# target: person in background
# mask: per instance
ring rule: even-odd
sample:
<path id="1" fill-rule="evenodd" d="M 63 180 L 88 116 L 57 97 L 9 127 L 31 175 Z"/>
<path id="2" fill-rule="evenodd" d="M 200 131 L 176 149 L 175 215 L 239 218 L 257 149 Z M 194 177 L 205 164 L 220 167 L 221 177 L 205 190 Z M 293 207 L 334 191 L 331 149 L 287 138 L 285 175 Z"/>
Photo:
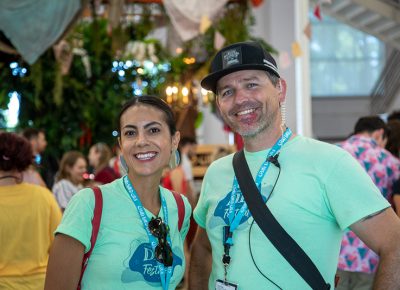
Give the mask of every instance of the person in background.
<path id="1" fill-rule="evenodd" d="M 397 118 L 398 116 L 400 117 L 400 111 L 398 115 L 396 110 L 392 115 L 392 119 L 388 121 L 387 125 L 389 129 L 390 134 L 389 135 L 388 141 L 386 145 L 386 149 L 392 153 L 396 158 L 400 158 L 400 118 Z M 400 179 L 397 179 L 393 185 L 392 192 L 392 205 L 396 212 L 400 218 Z"/>
<path id="2" fill-rule="evenodd" d="M 109 166 L 109 162 L 112 156 L 111 150 L 107 144 L 103 143 L 97 143 L 92 145 L 89 151 L 88 159 L 89 161 L 89 165 L 93 167 L 94 171 L 94 180 L 95 184 L 104 184 L 109 183 L 120 177 L 115 173 L 115 171 Z"/>
<path id="3" fill-rule="evenodd" d="M 388 140 L 388 128 L 384 121 L 378 116 L 367 116 L 359 118 L 355 125 L 353 135 L 338 145 L 349 153 L 355 158 L 368 174 L 383 196 L 389 201 L 392 199 L 392 188 L 394 183 L 400 174 L 400 161 L 384 148 Z M 372 250 L 352 231 L 348 229 L 343 237 L 339 259 L 338 272 L 340 279 L 336 290 L 351 290 L 372 289 L 375 273 L 378 267 L 379 256 Z"/>
<path id="4" fill-rule="evenodd" d="M 184 137 L 180 140 L 179 147 L 180 163 L 175 169 L 166 169 L 162 179 L 162 185 L 166 188 L 184 194 L 188 199 L 193 209 L 195 207 L 197 200 L 197 195 L 195 191 L 193 177 L 192 166 L 190 158 L 195 152 L 197 142 L 192 138 L 188 137 Z M 185 242 L 185 255 L 188 266 L 190 263 L 190 249 L 197 227 L 192 215 L 190 218 L 190 227 Z M 187 266 L 183 281 L 180 286 L 181 287 L 186 289 L 188 287 L 189 269 Z"/>
<path id="5" fill-rule="evenodd" d="M 295 134 L 286 126 L 285 103 L 287 87 L 285 80 L 280 75 L 274 58 L 258 43 L 251 41 L 232 44 L 221 49 L 211 61 L 210 72 L 201 82 L 203 88 L 213 91 L 216 96 L 216 103 L 224 120 L 233 131 L 241 135 L 244 141 L 244 156 L 260 193 L 270 211 L 282 227 L 297 243 L 311 260 L 322 276 L 325 286 L 333 289 L 341 241 L 345 228 L 351 228 L 371 249 L 380 254 L 381 260 L 375 280 L 375 289 L 398 289 L 400 282 L 400 221 L 371 179 L 350 154 L 337 146 Z M 189 285 L 191 290 L 214 289 L 238 289 L 242 290 L 265 289 L 311 289 L 307 283 L 285 259 L 266 236 L 251 215 L 235 177 L 232 154 L 214 161 L 208 168 L 204 178 L 198 203 L 194 211 L 194 217 L 199 226 L 192 247 Z"/>
<path id="6" fill-rule="evenodd" d="M 37 129 L 33 128 L 26 128 L 22 133 L 23 137 L 25 137 L 30 143 L 32 147 L 33 153 L 35 159 L 35 163 L 39 165 L 40 165 L 41 161 L 41 155 L 45 150 L 47 146 L 47 142 L 45 134 L 46 133 L 42 130 Z"/>
<path id="7" fill-rule="evenodd" d="M 32 147 L 26 139 L 13 133 L 0 132 L 0 250 L 0 289 L 27 289 L 38 290 L 44 288 L 45 275 L 50 248 L 53 238 L 52 232 L 56 229 L 61 219 L 61 212 L 54 197 L 47 188 L 23 182 L 22 176 L 24 171 L 33 163 Z"/>
<path id="8" fill-rule="evenodd" d="M 400 120 L 400 110 L 395 110 L 391 112 L 388 116 L 387 120 L 388 122 L 394 120 Z"/>
<path id="9" fill-rule="evenodd" d="M 61 160 L 60 165 L 59 171 L 56 177 L 56 182 L 53 187 L 52 190 L 61 209 L 64 211 L 69 201 L 74 194 L 84 187 L 84 175 L 87 170 L 87 163 L 85 157 L 81 152 L 75 151 L 67 151 L 63 156 Z"/>
<path id="10" fill-rule="evenodd" d="M 114 171 L 118 176 L 122 176 L 126 174 L 127 173 L 125 164 L 122 164 L 121 159 L 121 151 L 118 145 L 114 146 L 115 155 L 110 159 L 109 164 L 109 165 Z"/>
<path id="11" fill-rule="evenodd" d="M 388 120 L 387 127 L 389 131 L 389 134 L 387 143 L 385 147 L 388 151 L 392 153 L 392 155 L 396 157 L 396 158 L 400 158 L 400 120 L 394 119 L 393 119 L 389 121 Z"/>
<path id="12" fill-rule="evenodd" d="M 185 215 L 179 219 L 178 204 L 172 192 L 160 186 L 160 181 L 164 168 L 171 164 L 172 168 L 176 164 L 174 151 L 178 148 L 180 134 L 176 129 L 172 110 L 161 98 L 154 96 L 140 96 L 130 100 L 122 107 L 118 119 L 119 145 L 128 169 L 128 174 L 110 183 L 100 186 L 103 198 L 103 209 L 98 236 L 82 280 L 81 289 L 107 289 L 174 290 L 181 280 L 185 269 L 185 260 L 183 250 L 183 243 L 188 230 L 191 211 L 190 205 L 185 197 L 181 195 Z M 62 222 L 56 231 L 54 246 L 51 252 L 46 280 L 45 290 L 62 289 L 77 289 L 81 272 L 83 255 L 89 250 L 91 243 L 92 221 L 94 206 L 94 195 L 91 189 L 83 189 L 73 196 L 64 213 Z M 177 225 L 179 221 L 183 223 L 180 231 Z"/>
<path id="13" fill-rule="evenodd" d="M 45 187 L 47 186 L 43 179 L 38 170 L 41 165 L 42 159 L 42 154 L 47 146 L 47 142 L 44 131 L 33 128 L 27 128 L 22 132 L 22 136 L 28 140 L 31 146 L 33 154 L 34 162 L 25 170 L 23 174 L 23 178 L 24 182 L 35 184 Z"/>
<path id="14" fill-rule="evenodd" d="M 190 137 L 183 137 L 180 142 L 179 147 L 180 154 L 182 167 L 188 186 L 188 194 L 187 196 L 193 208 L 195 207 L 197 200 L 198 196 L 195 188 L 193 174 L 193 168 L 192 164 L 191 159 L 196 153 L 196 149 L 197 143 L 195 139 Z"/>

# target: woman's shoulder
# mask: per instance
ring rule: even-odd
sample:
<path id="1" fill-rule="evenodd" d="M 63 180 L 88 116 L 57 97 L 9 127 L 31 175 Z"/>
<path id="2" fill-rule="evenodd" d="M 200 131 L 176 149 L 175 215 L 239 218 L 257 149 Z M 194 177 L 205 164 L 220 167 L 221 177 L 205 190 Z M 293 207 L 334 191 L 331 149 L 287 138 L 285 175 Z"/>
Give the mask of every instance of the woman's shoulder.
<path id="1" fill-rule="evenodd" d="M 179 208 L 182 200 L 183 203 L 185 212 L 185 216 L 187 216 L 187 212 L 191 212 L 191 206 L 186 196 L 181 193 L 176 192 L 163 187 L 161 187 L 161 191 L 164 197 L 166 198 L 168 204 L 168 200 L 170 205 L 171 204 L 172 204 L 174 208 Z"/>
<path id="2" fill-rule="evenodd" d="M 66 187 L 66 186 L 70 187 L 74 186 L 72 182 L 67 179 L 63 179 L 56 181 L 53 186 L 53 192 L 55 188 Z"/>

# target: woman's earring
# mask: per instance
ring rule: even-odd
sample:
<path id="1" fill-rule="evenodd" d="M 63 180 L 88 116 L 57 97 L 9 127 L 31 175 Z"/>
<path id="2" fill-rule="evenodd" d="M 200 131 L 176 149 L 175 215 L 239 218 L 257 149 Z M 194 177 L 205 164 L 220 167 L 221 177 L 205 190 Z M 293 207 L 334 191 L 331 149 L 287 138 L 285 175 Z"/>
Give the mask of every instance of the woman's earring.
<path id="1" fill-rule="evenodd" d="M 120 155 L 120 161 L 122 168 L 126 171 L 124 172 L 128 172 L 128 167 L 126 162 L 123 156 L 124 155 Z"/>
<path id="2" fill-rule="evenodd" d="M 175 149 L 175 150 L 172 151 L 169 164 L 169 167 L 172 169 L 176 168 L 179 164 L 180 162 L 180 158 L 179 151 Z"/>

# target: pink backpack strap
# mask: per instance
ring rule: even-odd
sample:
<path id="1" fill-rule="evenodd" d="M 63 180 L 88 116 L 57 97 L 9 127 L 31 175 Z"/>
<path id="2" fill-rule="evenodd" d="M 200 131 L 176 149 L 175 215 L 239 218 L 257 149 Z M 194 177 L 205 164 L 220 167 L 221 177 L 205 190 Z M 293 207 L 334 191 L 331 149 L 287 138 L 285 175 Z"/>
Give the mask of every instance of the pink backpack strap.
<path id="1" fill-rule="evenodd" d="M 171 192 L 172 192 L 176 202 L 178 211 L 178 230 L 181 231 L 181 230 L 185 216 L 185 207 L 183 199 L 181 195 L 181 194 L 171 190 Z"/>
<path id="2" fill-rule="evenodd" d="M 84 254 L 82 264 L 81 273 L 79 281 L 78 288 L 76 289 L 80 290 L 81 288 L 81 282 L 85 271 L 87 266 L 88 261 L 93 249 L 96 242 L 101 220 L 103 205 L 103 201 L 101 189 L 98 187 L 93 187 L 92 189 L 94 192 L 95 198 L 95 202 L 94 213 L 92 221 L 92 233 L 90 243 L 91 241 L 91 247 L 88 252 Z"/>

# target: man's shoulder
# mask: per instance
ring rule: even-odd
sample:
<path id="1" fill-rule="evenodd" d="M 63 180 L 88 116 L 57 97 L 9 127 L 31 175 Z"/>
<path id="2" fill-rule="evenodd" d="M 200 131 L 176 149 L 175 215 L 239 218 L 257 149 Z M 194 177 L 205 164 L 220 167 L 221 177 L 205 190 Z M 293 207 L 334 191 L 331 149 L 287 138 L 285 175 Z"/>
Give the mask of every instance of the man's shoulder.
<path id="1" fill-rule="evenodd" d="M 209 175 L 215 176 L 215 174 L 218 174 L 225 171 L 226 170 L 233 170 L 232 163 L 232 161 L 234 153 L 228 155 L 217 159 L 211 162 L 211 163 L 208 167 L 206 172 L 206 176 L 211 176 Z"/>
<path id="2" fill-rule="evenodd" d="M 310 154 L 314 156 L 330 156 L 338 154 L 341 155 L 346 153 L 339 144 L 333 144 L 308 137 L 302 136 L 296 136 L 293 143 L 288 145 L 288 149 L 297 153 L 306 154 Z"/>
<path id="3" fill-rule="evenodd" d="M 210 168 L 214 168 L 214 167 L 218 168 L 226 166 L 227 164 L 232 165 L 232 160 L 235 153 L 231 153 L 231 154 L 221 157 L 211 162 L 210 167 Z"/>

